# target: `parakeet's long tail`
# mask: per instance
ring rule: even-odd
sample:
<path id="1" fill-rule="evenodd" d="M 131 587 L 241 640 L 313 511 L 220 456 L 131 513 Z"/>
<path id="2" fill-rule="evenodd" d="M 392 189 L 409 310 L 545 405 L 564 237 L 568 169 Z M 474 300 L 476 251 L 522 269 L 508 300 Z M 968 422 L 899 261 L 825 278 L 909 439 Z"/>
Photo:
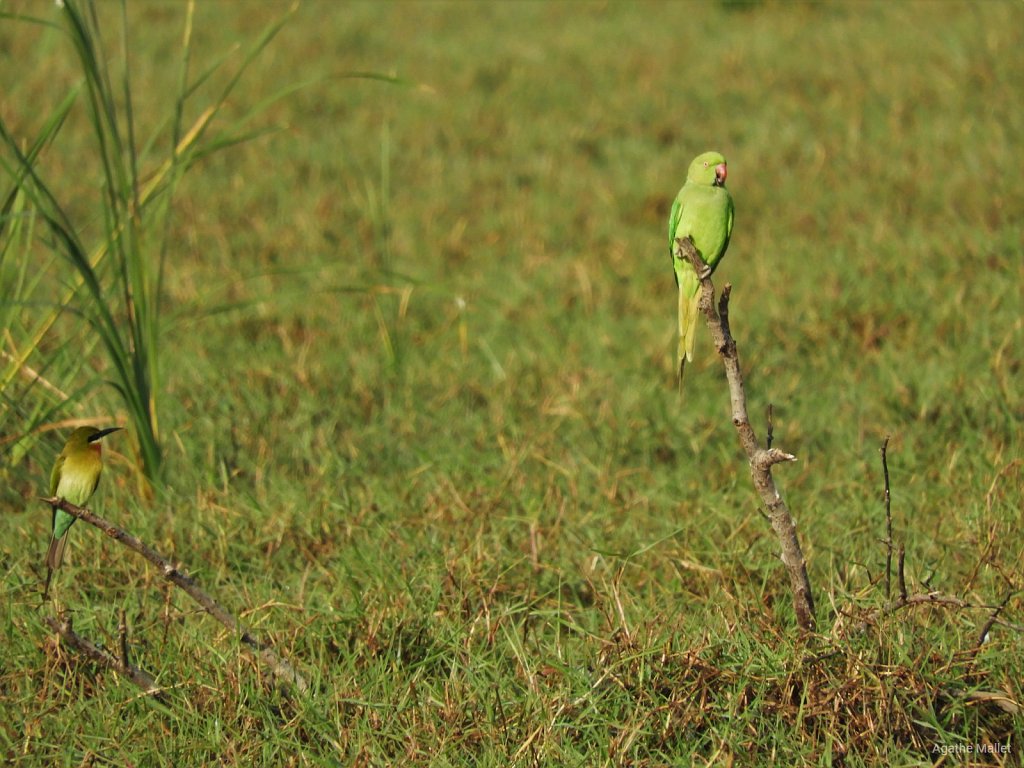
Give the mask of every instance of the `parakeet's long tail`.
<path id="1" fill-rule="evenodd" d="M 685 363 L 692 360 L 698 316 L 699 294 L 695 292 L 691 294 L 687 286 L 680 284 L 679 289 L 678 309 L 679 329 L 679 339 L 677 353 L 679 361 L 678 377 L 681 385 Z"/>

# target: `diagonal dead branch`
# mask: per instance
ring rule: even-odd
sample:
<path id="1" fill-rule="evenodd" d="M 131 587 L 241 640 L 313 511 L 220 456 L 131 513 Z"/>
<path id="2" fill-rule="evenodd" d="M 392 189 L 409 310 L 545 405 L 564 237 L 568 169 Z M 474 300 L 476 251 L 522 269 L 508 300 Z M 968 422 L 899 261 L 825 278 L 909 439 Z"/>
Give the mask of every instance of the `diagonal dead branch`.
<path id="1" fill-rule="evenodd" d="M 287 660 L 277 655 L 269 644 L 259 639 L 232 614 L 201 589 L 188 575 L 177 568 L 168 560 L 137 538 L 83 507 L 79 507 L 59 498 L 44 498 L 44 502 L 61 509 L 104 532 L 107 536 L 139 554 L 155 566 L 165 579 L 181 589 L 230 632 L 237 635 L 242 643 L 254 651 L 262 663 L 270 672 L 272 678 L 287 691 L 294 687 L 304 694 L 308 689 L 308 682 Z"/>
<path id="2" fill-rule="evenodd" d="M 773 447 L 761 448 L 748 418 L 742 374 L 736 344 L 729 325 L 729 302 L 731 287 L 728 283 L 722 288 L 716 313 L 714 299 L 714 285 L 698 252 L 689 238 L 680 238 L 675 242 L 681 253 L 691 262 L 701 282 L 700 310 L 705 316 L 716 347 L 723 362 L 729 387 L 733 422 L 750 464 L 753 483 L 768 513 L 768 517 L 780 543 L 782 559 L 790 578 L 796 615 L 800 628 L 812 632 L 815 627 L 814 605 L 804 557 L 799 542 L 794 521 L 773 480 L 771 469 L 775 464 L 797 460 L 795 456 Z"/>

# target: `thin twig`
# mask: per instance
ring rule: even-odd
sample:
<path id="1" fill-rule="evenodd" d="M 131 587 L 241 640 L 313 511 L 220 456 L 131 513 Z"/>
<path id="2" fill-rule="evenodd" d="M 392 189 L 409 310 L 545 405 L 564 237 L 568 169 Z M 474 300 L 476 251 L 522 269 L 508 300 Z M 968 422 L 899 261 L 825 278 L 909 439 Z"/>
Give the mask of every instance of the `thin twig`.
<path id="1" fill-rule="evenodd" d="M 936 591 L 932 591 L 908 596 L 889 608 L 889 612 L 894 612 L 901 609 L 922 605 L 939 606 L 963 610 L 989 610 L 990 615 L 979 636 L 979 645 L 983 643 L 985 637 L 993 626 L 1000 626 L 1018 633 L 1024 633 L 1024 625 L 1017 624 L 1001 618 L 1000 614 L 1011 598 L 1013 593 L 1009 595 L 998 605 L 992 605 L 980 603 L 973 603 L 962 598 Z"/>
<path id="2" fill-rule="evenodd" d="M 880 449 L 884 481 L 884 504 L 886 524 L 886 540 L 885 593 L 887 602 L 891 596 L 891 577 L 893 548 L 890 485 L 889 472 L 887 462 L 887 447 L 889 443 L 890 437 L 886 436 Z"/>
<path id="3" fill-rule="evenodd" d="M 753 483 L 765 507 L 781 547 L 781 557 L 790 578 L 797 621 L 802 629 L 813 632 L 815 626 L 814 605 L 804 557 L 799 542 L 794 521 L 773 480 L 771 469 L 775 464 L 797 460 L 795 456 L 773 447 L 761 448 L 748 418 L 742 376 L 736 344 L 729 325 L 729 302 L 731 287 L 728 283 L 723 287 L 716 313 L 714 301 L 714 288 L 709 272 L 689 237 L 676 240 L 676 247 L 692 264 L 701 282 L 701 296 L 699 306 L 705 316 L 716 347 L 723 362 L 729 386 L 733 423 L 750 464 Z"/>
<path id="4" fill-rule="evenodd" d="M 767 425 L 766 448 L 771 449 L 774 440 L 773 417 L 773 404 L 769 403 L 767 407 Z"/>
<path id="5" fill-rule="evenodd" d="M 1016 633 L 1024 634 L 1024 625 L 1011 622 L 1001 617 L 1001 613 L 1012 597 L 1013 593 L 997 606 L 981 603 L 973 603 L 960 597 L 945 594 L 939 591 L 930 591 L 904 596 L 887 605 L 864 614 L 861 621 L 857 626 L 859 630 L 865 629 L 870 621 L 874 621 L 883 614 L 892 614 L 898 611 L 924 605 L 957 610 L 984 610 L 990 613 L 988 620 L 979 637 L 984 638 L 994 625 Z M 838 613 L 853 618 L 853 615 L 839 608 Z M 977 651 L 979 646 L 973 650 Z"/>
<path id="6" fill-rule="evenodd" d="M 993 564 L 991 554 L 996 544 L 999 534 L 999 528 L 997 524 L 991 524 L 989 528 L 985 547 L 976 559 L 972 570 L 964 583 L 962 590 L 966 592 L 972 589 L 975 581 L 983 566 Z"/>
<path id="7" fill-rule="evenodd" d="M 901 603 L 906 603 L 907 599 L 907 590 L 905 576 L 905 546 L 901 541 L 898 551 L 898 563 L 897 570 L 899 597 Z"/>
<path id="8" fill-rule="evenodd" d="M 168 560 L 137 538 L 85 508 L 79 507 L 59 498 L 44 498 L 46 503 L 59 508 L 101 530 L 109 537 L 139 554 L 158 568 L 164 578 L 181 589 L 200 605 L 207 613 L 218 621 L 230 632 L 237 635 L 242 642 L 256 652 L 257 656 L 270 671 L 271 675 L 286 690 L 293 686 L 304 694 L 308 689 L 308 683 L 300 673 L 285 659 L 278 656 L 268 644 L 255 637 L 250 629 L 198 587 L 188 575 L 177 568 Z"/>
<path id="9" fill-rule="evenodd" d="M 998 620 L 1000 615 L 1015 592 L 1008 591 L 1001 603 L 994 609 L 979 633 L 975 648 L 979 650 L 986 641 L 989 633 Z"/>
<path id="10" fill-rule="evenodd" d="M 124 608 L 120 609 L 118 632 L 119 638 L 120 662 L 125 666 L 130 666 L 128 650 L 126 612 Z"/>

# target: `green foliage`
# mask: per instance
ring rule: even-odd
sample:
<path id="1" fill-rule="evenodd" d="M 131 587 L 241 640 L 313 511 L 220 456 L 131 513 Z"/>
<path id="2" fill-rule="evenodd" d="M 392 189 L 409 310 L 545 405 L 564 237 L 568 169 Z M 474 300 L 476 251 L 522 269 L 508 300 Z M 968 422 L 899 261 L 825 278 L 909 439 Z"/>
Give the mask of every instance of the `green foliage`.
<path id="1" fill-rule="evenodd" d="M 6 150 L 2 164 L 16 187 L 10 199 L 25 196 L 47 229 L 50 247 L 64 259 L 67 269 L 57 270 L 65 290 L 56 306 L 39 318 L 24 353 L 26 357 L 35 352 L 64 309 L 72 303 L 100 339 L 112 369 L 110 382 L 120 395 L 134 429 L 145 475 L 154 482 L 161 479 L 162 455 L 158 415 L 162 383 L 160 359 L 161 311 L 172 197 L 187 170 L 209 153 L 250 138 L 238 130 L 250 113 L 229 130 L 206 140 L 206 134 L 248 66 L 281 28 L 283 19 L 267 27 L 220 93 L 189 128 L 184 121 L 189 98 L 214 71 L 215 66 L 192 81 L 189 72 L 194 6 L 188 4 L 182 43 L 178 53 L 180 74 L 174 98 L 169 133 L 157 131 L 141 148 L 138 143 L 128 43 L 126 2 L 121 3 L 121 49 L 115 67 L 104 45 L 96 4 L 71 0 L 60 3 L 67 39 L 73 48 L 82 77 L 93 142 L 92 155 L 97 161 L 102 181 L 98 207 L 102 222 L 96 247 L 89 249 L 83 238 L 89 234 L 84 225 L 76 225 L 56 180 L 46 180 L 37 168 L 39 151 L 54 143 L 71 107 L 78 88 L 58 108 L 28 152 L 23 152 L 16 136 L 0 121 L 0 137 Z M 48 25 L 47 21 L 3 14 L 10 21 Z"/>
<path id="2" fill-rule="evenodd" d="M 118 608 L 127 609 L 129 655 L 168 687 L 169 712 L 142 700 L 130 686 L 56 645 L 36 614 L 49 510 L 4 490 L 0 752 L 13 765 L 108 763 L 168 765 L 932 765 L 941 747 L 1001 743 L 1012 753 L 971 759 L 1006 766 L 1020 763 L 1024 661 L 1019 567 L 1024 560 L 1024 395 L 1021 390 L 1024 181 L 1017 172 L 1024 118 L 1017 91 L 1024 59 L 1018 3 L 757 3 L 736 12 L 718 4 L 306 3 L 224 104 L 226 120 L 299 79 L 318 83 L 268 107 L 265 118 L 286 129 L 212 156 L 178 183 L 164 272 L 163 429 L 168 493 L 140 501 L 113 444 L 98 497 L 105 514 L 180 562 L 315 683 L 310 698 L 289 702 L 268 688 L 253 660 L 151 571 L 93 530 L 76 533 L 58 592 L 81 634 L 115 648 Z M 664 244 L 666 215 L 690 157 L 711 147 L 728 156 L 737 223 L 715 284 L 733 283 L 732 316 L 754 419 L 773 402 L 775 444 L 800 458 L 775 476 L 797 520 L 818 608 L 819 635 L 796 638 L 788 587 L 731 425 L 721 368 L 702 330 L 682 405 L 674 388 L 675 288 Z M 168 4 L 129 6 L 136 121 L 152 121 L 177 74 L 166 72 Z M 880 442 L 889 434 L 895 539 L 905 545 L 908 590 L 960 598 L 884 612 Z M 263 27 L 276 8 L 209 3 L 196 6 L 192 55 L 199 62 Z M 3 38 L 13 55 L 32 63 L 6 99 L 46 105 L 14 135 L 33 138 L 58 105 L 41 97 L 70 78 L 45 45 Z M 41 159 L 78 193 L 75 158 L 93 144 L 70 120 Z M 338 77 L 341 71 L 388 70 L 421 86 L 401 90 Z M 41 479 L 54 455 L 40 445 L 23 465 Z M 1010 596 L 983 644 L 977 642 L 995 607 Z"/>
<path id="3" fill-rule="evenodd" d="M 65 390 L 76 386 L 74 381 L 81 369 L 84 358 L 62 353 L 62 345 L 51 345 L 45 358 L 30 359 L 39 348 L 40 340 L 32 313 L 45 304 L 46 274 L 57 258 L 52 256 L 36 262 L 37 215 L 27 202 L 25 192 L 16 186 L 6 196 L 0 218 L 0 294 L 5 299 L 0 307 L 0 332 L 3 342 L 0 352 L 0 433 L 6 436 L 0 443 L 7 466 L 17 466 L 34 445 L 33 432 L 56 413 L 71 397 Z M 73 94 L 57 106 L 25 154 L 27 162 L 35 162 L 40 152 L 57 133 L 73 102 Z"/>

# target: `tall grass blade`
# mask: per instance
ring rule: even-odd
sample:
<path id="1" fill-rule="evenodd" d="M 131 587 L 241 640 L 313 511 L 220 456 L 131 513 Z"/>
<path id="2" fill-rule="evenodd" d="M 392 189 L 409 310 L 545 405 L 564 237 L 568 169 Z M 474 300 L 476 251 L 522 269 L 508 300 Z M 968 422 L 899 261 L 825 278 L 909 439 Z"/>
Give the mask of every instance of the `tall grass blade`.
<path id="1" fill-rule="evenodd" d="M 161 481 L 160 393 L 163 389 L 160 361 L 161 303 L 173 197 L 183 176 L 197 161 L 215 151 L 259 135 L 265 131 L 241 132 L 240 127 L 272 102 L 262 101 L 231 128 L 206 141 L 208 130 L 248 68 L 283 27 L 297 6 L 266 27 L 212 101 L 189 127 L 185 123 L 186 103 L 230 57 L 224 54 L 193 83 L 189 80 L 194 2 L 186 6 L 177 89 L 171 117 L 169 151 L 153 172 L 145 173 L 141 161 L 157 143 L 157 137 L 139 144 L 134 114 L 126 1 L 120 4 L 119 57 L 108 57 L 102 31 L 110 27 L 101 23 L 98 3 L 69 0 L 62 5 L 65 32 L 83 77 L 83 85 L 63 101 L 31 148 L 26 152 L 0 121 L 0 143 L 5 153 L 0 162 L 13 183 L 13 190 L 5 199 L 5 212 L 20 193 L 45 225 L 51 246 L 73 271 L 62 280 L 66 288 L 55 305 L 29 331 L 23 349 L 2 372 L 7 382 L 50 332 L 64 309 L 72 302 L 100 340 L 112 369 L 111 384 L 126 406 L 145 476 L 155 482 Z M 91 251 L 83 244 L 83 234 L 60 201 L 59 188 L 39 175 L 37 163 L 39 152 L 52 142 L 80 92 L 85 94 L 88 118 L 102 181 L 100 202 L 102 237 Z M 5 17 L 42 24 L 48 22 L 9 14 Z M 109 269 L 99 270 L 103 261 L 110 261 Z"/>

